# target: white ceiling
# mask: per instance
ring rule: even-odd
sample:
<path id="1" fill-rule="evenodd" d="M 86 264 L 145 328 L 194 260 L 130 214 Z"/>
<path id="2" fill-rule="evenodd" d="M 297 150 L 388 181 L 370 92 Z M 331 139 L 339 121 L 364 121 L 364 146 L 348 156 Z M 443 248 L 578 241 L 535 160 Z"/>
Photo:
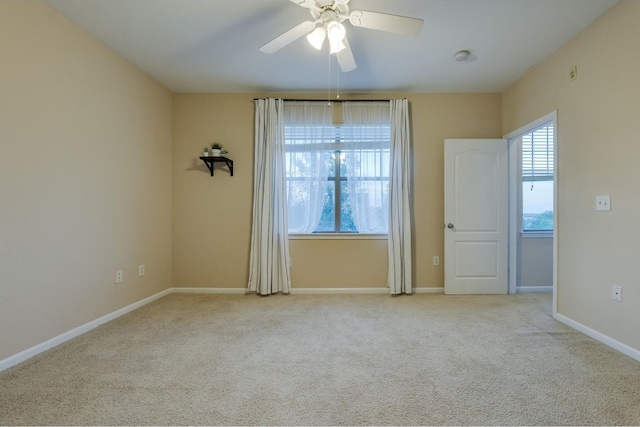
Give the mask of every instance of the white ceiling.
<path id="1" fill-rule="evenodd" d="M 174 92 L 263 92 L 326 91 L 328 87 L 337 88 L 337 66 L 334 58 L 329 73 L 329 54 L 313 49 L 303 37 L 270 56 L 258 51 L 261 46 L 297 24 L 310 18 L 308 10 L 288 0 L 45 0 L 53 7 Z M 501 92 L 533 66 L 543 60 L 614 5 L 619 0 L 351 0 L 351 10 L 360 9 L 421 18 L 426 22 L 421 34 L 414 38 L 345 25 L 358 68 L 353 72 L 339 74 L 339 89 L 346 92 Z M 463 49 L 471 50 L 472 56 L 468 62 L 455 62 L 454 53 Z"/>

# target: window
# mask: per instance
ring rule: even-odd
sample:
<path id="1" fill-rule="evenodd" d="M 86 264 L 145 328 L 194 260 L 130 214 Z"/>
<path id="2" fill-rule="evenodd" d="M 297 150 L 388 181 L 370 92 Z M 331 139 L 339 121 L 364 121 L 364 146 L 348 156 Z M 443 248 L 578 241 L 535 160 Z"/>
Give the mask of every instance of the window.
<path id="1" fill-rule="evenodd" d="M 554 147 L 554 135 L 553 122 L 546 123 L 534 130 L 522 136 L 522 232 L 536 232 L 553 231 L 553 215 Z"/>
<path id="2" fill-rule="evenodd" d="M 285 104 L 285 122 L 284 129 L 288 207 L 289 234 L 335 233 L 365 233 L 370 234 L 387 233 L 390 141 L 390 123 L 388 102 L 373 106 L 368 103 L 349 103 L 357 105 L 343 105 L 345 123 L 339 126 L 332 124 L 333 112 L 326 113 L 328 103 L 297 102 Z M 289 114 L 287 108 L 298 109 L 297 113 Z"/>

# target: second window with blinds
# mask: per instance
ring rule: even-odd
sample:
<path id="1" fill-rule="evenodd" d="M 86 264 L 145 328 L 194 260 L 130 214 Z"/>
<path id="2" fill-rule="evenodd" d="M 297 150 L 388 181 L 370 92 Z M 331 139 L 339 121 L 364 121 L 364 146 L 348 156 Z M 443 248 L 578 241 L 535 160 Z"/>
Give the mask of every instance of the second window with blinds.
<path id="1" fill-rule="evenodd" d="M 337 107 L 342 107 L 342 120 L 335 124 L 334 113 L 335 103 L 304 101 L 289 101 L 284 104 L 284 126 L 289 232 L 291 234 L 346 233 L 371 234 L 386 234 L 388 226 L 390 141 L 390 125 L 389 102 L 344 102 Z"/>
<path id="2" fill-rule="evenodd" d="M 553 204 L 554 178 L 554 135 L 553 122 L 549 122 L 527 133 L 522 136 L 522 231 L 526 233 L 537 232 L 549 232 L 553 231 L 554 208 Z"/>

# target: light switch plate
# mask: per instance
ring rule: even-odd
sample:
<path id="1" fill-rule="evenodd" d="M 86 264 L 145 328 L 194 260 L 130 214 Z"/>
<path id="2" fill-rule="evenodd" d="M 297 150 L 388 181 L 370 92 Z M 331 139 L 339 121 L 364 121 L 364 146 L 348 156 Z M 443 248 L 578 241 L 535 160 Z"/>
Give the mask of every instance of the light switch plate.
<path id="1" fill-rule="evenodd" d="M 600 196 L 596 196 L 596 210 L 599 211 L 610 211 L 611 209 L 610 200 L 610 196 L 608 195 L 598 195 Z"/>

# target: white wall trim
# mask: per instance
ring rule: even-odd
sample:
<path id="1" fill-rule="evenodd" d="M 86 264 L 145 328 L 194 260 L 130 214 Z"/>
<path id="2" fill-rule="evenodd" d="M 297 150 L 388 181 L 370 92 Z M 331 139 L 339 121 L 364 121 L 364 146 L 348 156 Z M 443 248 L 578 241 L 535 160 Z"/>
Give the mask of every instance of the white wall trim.
<path id="1" fill-rule="evenodd" d="M 297 295 L 319 295 L 342 294 L 389 294 L 389 288 L 386 287 L 382 288 L 291 288 L 291 293 Z M 428 288 L 421 287 L 419 288 L 413 288 L 413 292 L 417 294 L 444 294 L 444 287 Z"/>
<path id="2" fill-rule="evenodd" d="M 414 293 L 419 294 L 444 294 L 444 287 L 416 287 L 418 288 L 414 288 Z"/>
<path id="3" fill-rule="evenodd" d="M 553 290 L 553 286 L 519 286 L 517 287 L 516 288 L 516 292 L 519 293 L 525 293 L 544 292 L 552 292 Z"/>
<path id="4" fill-rule="evenodd" d="M 546 123 L 552 121 L 557 121 L 557 110 L 555 110 L 521 127 L 506 134 L 503 138 L 507 139 L 511 139 L 529 132 L 529 131 Z"/>
<path id="5" fill-rule="evenodd" d="M 225 288 L 203 287 L 194 287 L 188 288 L 178 287 L 170 288 L 171 293 L 196 294 L 246 294 L 247 292 L 246 288 Z"/>
<path id="6" fill-rule="evenodd" d="M 390 292 L 388 287 L 378 287 L 374 288 L 292 288 L 291 293 L 294 294 L 367 294 L 389 294 Z M 413 289 L 415 294 L 440 294 L 444 293 L 444 287 L 418 287 Z"/>
<path id="7" fill-rule="evenodd" d="M 386 287 L 372 288 L 298 288 L 292 287 L 291 294 L 296 295 L 304 295 L 317 294 L 321 295 L 336 294 L 389 294 L 390 290 Z"/>
<path id="8" fill-rule="evenodd" d="M 502 137 L 508 140 L 509 148 L 510 178 L 509 176 L 510 211 L 509 228 L 510 232 L 509 285 L 509 292 L 518 292 L 517 288 L 519 239 L 522 235 L 519 233 L 518 206 L 521 200 L 516 200 L 522 187 L 522 183 L 518 164 L 519 154 L 514 146 L 516 138 L 552 120 L 554 128 L 554 178 L 554 193 L 553 197 L 554 213 L 553 248 L 553 279 L 552 313 L 554 317 L 557 312 L 558 261 L 558 181 L 558 137 L 559 133 L 558 124 L 558 111 L 555 110 L 507 134 Z"/>
<path id="9" fill-rule="evenodd" d="M 18 364 L 54 347 L 81 335 L 106 323 L 150 303 L 171 293 L 171 288 L 163 291 L 139 301 L 75 328 L 34 346 L 2 360 L 0 360 L 0 372 Z"/>
<path id="10" fill-rule="evenodd" d="M 314 288 L 297 288 L 293 287 L 291 290 L 291 295 L 316 294 L 384 294 L 389 293 L 389 288 Z M 174 287 L 171 292 L 176 293 L 203 294 L 254 294 L 254 292 L 249 292 L 244 288 L 213 288 L 209 287 L 195 288 L 186 288 Z"/>
<path id="11" fill-rule="evenodd" d="M 509 236 L 508 257 L 509 269 L 508 294 L 517 293 L 518 264 L 519 254 L 518 239 L 519 235 L 518 230 L 520 223 L 518 218 L 519 190 L 519 181 L 520 169 L 518 160 L 520 151 L 520 147 L 515 138 L 507 138 L 509 162 L 509 182 L 508 186 L 509 196 Z"/>
<path id="12" fill-rule="evenodd" d="M 349 294 L 389 294 L 388 287 L 352 288 L 298 288 L 294 287 L 290 290 L 292 295 L 312 295 Z M 212 288 L 208 287 L 194 288 L 187 288 L 175 287 L 171 289 L 172 293 L 207 294 L 247 294 L 246 288 Z M 444 293 L 444 287 L 418 287 L 413 289 L 414 293 L 419 294 L 440 294 Z"/>
<path id="13" fill-rule="evenodd" d="M 576 321 L 558 313 L 554 313 L 553 317 L 557 320 L 578 331 L 634 359 L 640 362 L 640 350 L 636 349 L 618 341 L 606 335 L 592 329 Z"/>

